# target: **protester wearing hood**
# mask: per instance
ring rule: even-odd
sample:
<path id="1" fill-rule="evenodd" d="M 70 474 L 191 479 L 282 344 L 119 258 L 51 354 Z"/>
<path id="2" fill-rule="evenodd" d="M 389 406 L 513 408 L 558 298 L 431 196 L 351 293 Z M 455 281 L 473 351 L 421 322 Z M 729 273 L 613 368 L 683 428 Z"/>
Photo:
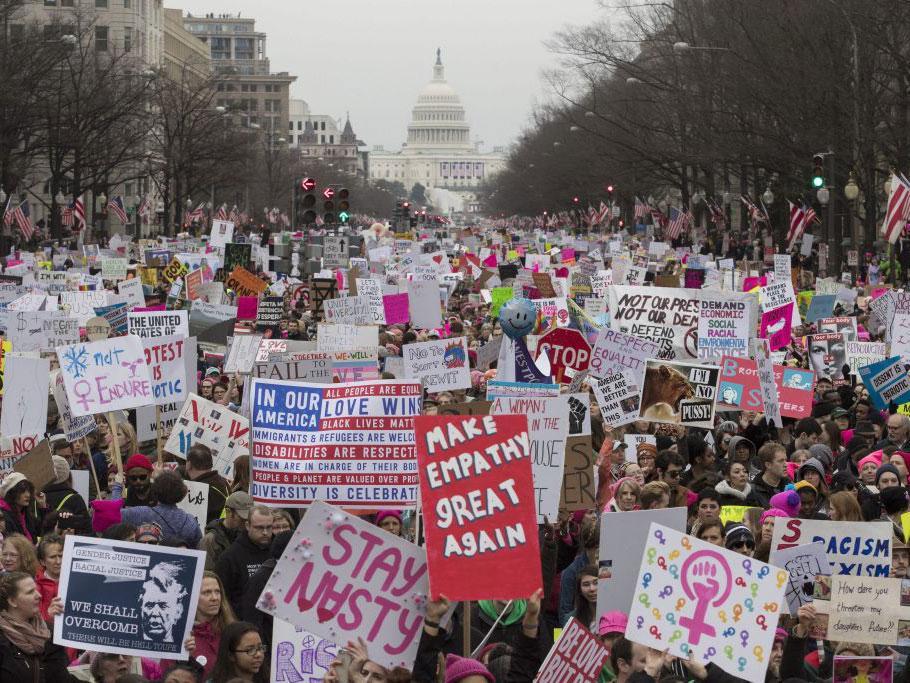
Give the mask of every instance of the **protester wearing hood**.
<path id="1" fill-rule="evenodd" d="M 21 472 L 9 471 L 0 483 L 0 509 L 5 521 L 5 534 L 20 533 L 33 543 L 38 539 L 38 521 L 29 510 L 34 497 L 34 487 Z"/>
<path id="2" fill-rule="evenodd" d="M 796 478 L 797 482 L 804 481 L 811 485 L 816 494 L 815 511 L 826 515 L 829 495 L 827 484 L 825 480 L 825 469 L 822 463 L 816 457 L 811 457 L 799 468 Z"/>
<path id="3" fill-rule="evenodd" d="M 759 507 L 766 508 L 770 505 L 771 498 L 777 493 L 783 491 L 788 481 L 786 477 L 786 469 L 787 459 L 785 446 L 777 442 L 768 442 L 761 447 L 758 452 L 758 458 L 762 465 L 762 472 L 753 479 L 751 492 L 747 499 L 747 504 Z"/>
<path id="4" fill-rule="evenodd" d="M 684 446 L 689 466 L 680 476 L 680 483 L 684 486 L 697 489 L 701 487 L 692 486 L 693 482 L 701 482 L 707 474 L 716 474 L 716 459 L 714 449 L 704 441 L 700 435 L 690 434 L 682 442 L 681 447 Z"/>
<path id="5" fill-rule="evenodd" d="M 243 527 L 253 506 L 253 499 L 244 491 L 236 491 L 228 496 L 225 502 L 224 517 L 210 522 L 206 527 L 206 533 L 199 545 L 199 549 L 206 552 L 206 569 L 213 570 L 219 558 L 232 544 Z"/>
<path id="6" fill-rule="evenodd" d="M 52 460 L 54 471 L 54 480 L 44 487 L 48 511 L 58 513 L 65 512 L 78 516 L 88 522 L 88 512 L 86 503 L 80 494 L 76 492 L 72 485 L 72 479 L 70 467 L 65 458 L 59 455 L 53 455 Z"/>
<path id="7" fill-rule="evenodd" d="M 751 492 L 751 485 L 748 480 L 747 465 L 741 462 L 730 460 L 726 460 L 724 467 L 724 479 L 714 487 L 720 499 L 721 506 L 732 505 L 746 505 L 746 500 Z"/>
<path id="8" fill-rule="evenodd" d="M 725 452 L 725 462 L 738 462 L 742 463 L 749 468 L 756 454 L 756 448 L 752 441 L 742 436 L 733 436 L 730 439 Z"/>

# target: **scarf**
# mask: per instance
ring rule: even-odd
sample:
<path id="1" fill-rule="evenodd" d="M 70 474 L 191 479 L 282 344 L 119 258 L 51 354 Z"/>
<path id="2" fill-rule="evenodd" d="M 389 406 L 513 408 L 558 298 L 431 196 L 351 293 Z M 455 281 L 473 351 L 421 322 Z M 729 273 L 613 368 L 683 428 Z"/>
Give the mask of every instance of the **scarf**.
<path id="1" fill-rule="evenodd" d="M 17 647 L 29 655 L 37 655 L 43 652 L 51 635 L 46 623 L 37 615 L 29 621 L 23 621 L 15 618 L 8 612 L 0 612 L 0 632 Z"/>

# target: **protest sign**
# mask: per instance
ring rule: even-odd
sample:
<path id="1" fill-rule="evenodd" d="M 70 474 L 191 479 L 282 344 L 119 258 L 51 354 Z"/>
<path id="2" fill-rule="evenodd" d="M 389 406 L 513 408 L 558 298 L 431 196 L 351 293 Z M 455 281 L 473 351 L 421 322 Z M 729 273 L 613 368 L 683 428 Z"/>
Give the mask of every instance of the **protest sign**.
<path id="1" fill-rule="evenodd" d="M 332 352 L 340 350 L 359 350 L 368 349 L 375 350 L 378 345 L 378 333 L 379 327 L 375 325 L 360 325 L 319 323 L 317 327 L 317 350 L 325 352 Z"/>
<path id="2" fill-rule="evenodd" d="M 420 380 L 429 393 L 467 389 L 471 387 L 466 337 L 458 337 L 406 344 L 402 347 L 406 379 Z"/>
<path id="3" fill-rule="evenodd" d="M 788 573 L 788 582 L 785 592 L 785 596 L 790 614 L 795 616 L 801 606 L 812 602 L 816 575 L 830 576 L 832 569 L 825 551 L 825 544 L 820 541 L 796 546 L 776 551 L 772 554 L 771 561 L 775 566 L 785 569 Z"/>
<path id="4" fill-rule="evenodd" d="M 371 325 L 374 321 L 369 297 L 365 295 L 348 296 L 327 300 L 323 303 L 323 311 L 326 322 L 330 323 L 360 325 Z"/>
<path id="5" fill-rule="evenodd" d="M 147 405 L 140 406 L 136 410 L 137 438 L 139 442 L 154 440 L 159 434 L 169 434 L 180 415 L 183 405 L 182 401 L 157 406 Z"/>
<path id="6" fill-rule="evenodd" d="M 413 327 L 434 329 L 440 327 L 442 321 L 441 302 L 438 285 L 435 279 L 431 281 L 415 279 L 408 281 L 406 285 L 409 305 L 409 318 Z"/>
<path id="7" fill-rule="evenodd" d="M 59 370 L 55 370 L 51 376 L 51 386 L 64 432 L 68 441 L 73 442 L 96 430 L 97 424 L 93 416 L 89 415 L 80 417 L 73 416 L 65 388 L 62 376 Z M 43 427 L 39 432 L 43 433 Z"/>
<path id="8" fill-rule="evenodd" d="M 128 334 L 143 338 L 182 336 L 189 336 L 188 311 L 174 311 L 134 312 L 128 313 Z"/>
<path id="9" fill-rule="evenodd" d="M 589 369 L 590 374 L 595 377 L 602 377 L 609 372 L 618 370 L 627 369 L 631 372 L 636 384 L 640 386 L 644 378 L 645 362 L 648 358 L 654 358 L 658 356 L 661 347 L 658 343 L 620 332 L 604 327 L 599 332 L 591 354 Z"/>
<path id="10" fill-rule="evenodd" d="M 140 339 L 131 335 L 62 347 L 56 350 L 73 415 L 77 417 L 116 410 L 123 410 L 150 403 L 153 399 L 151 378 Z"/>
<path id="11" fill-rule="evenodd" d="M 424 549 L 322 501 L 316 501 L 308 509 L 265 587 L 257 605 L 258 609 L 303 628 L 318 636 L 341 642 L 363 638 L 369 650 L 370 659 L 385 667 L 402 666 L 409 668 L 413 666 L 421 636 L 428 588 L 426 557 Z"/>
<path id="12" fill-rule="evenodd" d="M 724 357 L 721 361 L 716 407 L 718 411 L 740 410 L 763 411 L 761 389 L 755 361 L 745 358 Z M 778 365 L 773 365 L 778 402 L 782 416 L 798 419 L 811 416 L 813 395 L 814 373 L 810 371 Z"/>
<path id="13" fill-rule="evenodd" d="M 874 342 L 846 341 L 846 351 L 847 363 L 850 367 L 851 374 L 858 377 L 860 367 L 870 365 L 879 361 L 884 360 L 886 351 L 886 344 L 882 342 Z"/>
<path id="14" fill-rule="evenodd" d="M 839 333 L 843 334 L 845 340 L 849 342 L 857 340 L 857 318 L 852 316 L 822 318 L 817 321 L 817 329 L 819 333 Z"/>
<path id="15" fill-rule="evenodd" d="M 223 273 L 232 273 L 237 267 L 245 269 L 248 268 L 252 257 L 252 245 L 248 243 L 227 243 L 225 246 L 225 252 L 223 266 Z"/>
<path id="16" fill-rule="evenodd" d="M 119 282 L 117 286 L 118 293 L 126 298 L 128 306 L 131 308 L 136 306 L 141 307 L 145 306 L 145 297 L 142 283 L 139 278 L 131 278 Z"/>
<path id="17" fill-rule="evenodd" d="M 534 490 L 530 457 L 531 449 L 527 419 L 521 415 L 481 416 L 419 416 L 415 419 L 416 447 L 421 489 L 420 501 L 425 510 L 425 529 L 431 596 L 444 595 L 451 600 L 514 599 L 531 594 L 543 585 L 535 557 L 540 558 L 533 505 Z"/>
<path id="18" fill-rule="evenodd" d="M 783 592 L 788 573 L 755 559 L 744 562 L 742 555 L 693 538 L 668 527 L 652 523 L 643 554 L 625 636 L 630 640 L 684 658 L 692 657 L 700 662 L 710 660 L 729 674 L 756 683 L 763 683 L 774 641 L 776 618 L 783 608 Z"/>
<path id="19" fill-rule="evenodd" d="M 542 663 L 535 679 L 536 683 L 596 683 L 609 657 L 609 651 L 601 643 L 589 628 L 573 617 L 564 627 L 561 634 Z"/>
<path id="20" fill-rule="evenodd" d="M 701 302 L 699 309 L 698 334 L 698 357 L 702 359 L 718 359 L 723 355 L 743 357 L 748 355 L 748 343 L 750 335 L 750 317 L 748 305 L 745 301 L 705 298 Z"/>
<path id="21" fill-rule="evenodd" d="M 205 556 L 204 551 L 68 535 L 65 539 L 62 566 L 58 592 L 65 605 L 63 614 L 54 620 L 53 643 L 67 647 L 135 656 L 148 656 L 187 659 L 189 655 L 183 644 L 191 632 L 204 570 Z"/>
<path id="22" fill-rule="evenodd" d="M 258 378 L 303 381 L 327 384 L 333 382 L 333 358 L 332 354 L 316 352 L 290 352 L 281 354 L 271 354 L 266 362 L 256 363 L 253 367 L 253 375 Z"/>
<path id="23" fill-rule="evenodd" d="M 272 621 L 271 676 L 274 683 L 315 683 L 323 681 L 328 671 L 334 671 L 332 664 L 340 649 L 333 641 L 313 634 L 298 626 L 294 626 L 283 619 L 275 618 Z"/>
<path id="24" fill-rule="evenodd" d="M 589 385 L 593 388 L 601 414 L 605 426 L 616 427 L 631 423 L 638 419 L 641 396 L 641 390 L 628 370 L 611 371 L 598 380 L 588 380 Z"/>
<path id="25" fill-rule="evenodd" d="M 51 455 L 50 444 L 48 440 L 42 440 L 13 464 L 12 469 L 16 472 L 23 474 L 34 487 L 36 491 L 40 491 L 55 479 L 55 473 Z"/>
<path id="26" fill-rule="evenodd" d="M 128 307 L 126 303 L 117 303 L 102 307 L 95 308 L 96 314 L 106 320 L 110 326 L 111 330 L 110 334 L 113 336 L 119 336 L 127 333 L 127 319 Z"/>
<path id="27" fill-rule="evenodd" d="M 648 541 L 648 531 L 653 523 L 684 533 L 686 526 L 686 509 L 681 507 L 661 509 L 602 513 L 600 523 L 599 558 L 597 596 L 597 614 L 618 610 L 628 614 L 636 591 L 636 583 L 642 554 Z"/>
<path id="28" fill-rule="evenodd" d="M 204 530 L 208 522 L 207 518 L 209 493 L 210 485 L 207 483 L 185 479 L 183 483 L 187 490 L 187 494 L 177 505 L 178 508 L 186 512 L 196 518 L 200 528 Z"/>
<path id="29" fill-rule="evenodd" d="M 372 350 L 336 351 L 331 354 L 333 359 L 332 366 L 333 377 L 337 382 L 344 383 L 376 379 L 380 378 L 378 367 L 378 349 L 374 348 Z"/>
<path id="30" fill-rule="evenodd" d="M 822 541 L 834 574 L 861 576 L 887 576 L 890 570 L 892 533 L 890 524 L 886 522 L 839 522 L 823 520 L 811 520 L 776 518 L 772 537 L 770 560 L 773 564 L 778 564 L 775 553 L 781 549 Z"/>
<path id="31" fill-rule="evenodd" d="M 870 399 L 877 410 L 886 410 L 892 403 L 897 406 L 910 402 L 910 382 L 901 357 L 896 356 L 859 368 L 859 374 L 868 391 Z"/>
<path id="32" fill-rule="evenodd" d="M 569 384 L 577 373 L 588 369 L 591 356 L 591 347 L 582 333 L 574 329 L 557 327 L 550 330 L 540 337 L 537 346 L 537 357 L 545 352 L 551 364 L 551 375 L 558 383 Z"/>
<path id="33" fill-rule="evenodd" d="M 595 454 L 592 447 L 592 440 L 590 435 L 584 436 L 568 436 L 566 443 L 564 472 L 560 500 L 560 512 L 568 511 L 589 510 L 596 506 L 596 484 L 594 474 Z"/>
<path id="34" fill-rule="evenodd" d="M 102 259 L 101 275 L 103 279 L 110 280 L 122 280 L 126 278 L 129 261 L 125 258 L 112 258 L 109 257 Z"/>
<path id="35" fill-rule="evenodd" d="M 256 326 L 258 331 L 271 330 L 272 336 L 278 336 L 281 322 L 284 312 L 284 298 L 280 296 L 267 296 L 260 298 L 258 305 L 256 320 Z"/>
<path id="36" fill-rule="evenodd" d="M 565 460 L 565 446 L 569 431 L 569 397 L 564 395 L 553 398 L 500 397 L 494 398 L 490 410 L 490 415 L 508 415 L 519 414 L 527 416 L 531 443 L 532 468 L 538 523 L 543 523 L 543 518 L 556 519 L 561 494 Z"/>
<path id="37" fill-rule="evenodd" d="M 11 437 L 45 432 L 47 428 L 47 415 L 50 363 L 48 359 L 27 357 L 15 354 L 7 354 L 3 379 L 3 399 L 0 414 L 0 431 L 4 436 Z"/>
<path id="38" fill-rule="evenodd" d="M 753 355 L 755 359 L 764 415 L 767 422 L 779 428 L 783 428 L 775 378 L 768 341 L 764 339 L 752 339 Z"/>
<path id="39" fill-rule="evenodd" d="M 383 295 L 383 311 L 386 324 L 404 324 L 410 321 L 409 299 L 407 293 L 401 293 L 397 294 Z"/>
<path id="40" fill-rule="evenodd" d="M 171 284 L 184 276 L 189 270 L 188 266 L 180 261 L 175 255 L 170 262 L 161 272 L 161 277 L 169 284 Z"/>
<path id="41" fill-rule="evenodd" d="M 386 318 L 382 287 L 379 280 L 375 278 L 359 278 L 355 278 L 358 296 L 364 296 L 367 298 L 370 311 L 372 318 L 371 323 L 378 324 L 386 324 Z"/>
<path id="42" fill-rule="evenodd" d="M 250 493 L 257 502 L 285 507 L 303 507 L 318 499 L 330 500 L 346 507 L 372 507 L 413 505 L 417 496 L 416 458 L 412 417 L 420 413 L 422 388 L 418 382 L 378 381 L 331 385 L 285 382 L 278 380 L 252 379 L 250 411 L 253 434 L 252 469 Z"/>
<path id="43" fill-rule="evenodd" d="M 613 320 L 613 327 L 628 334 L 658 342 L 661 348 L 658 358 L 697 358 L 697 334 L 699 315 L 698 293 L 679 288 L 659 288 L 610 285 L 609 290 L 609 307 Z"/>
<path id="44" fill-rule="evenodd" d="M 192 302 L 189 314 L 189 335 L 199 337 L 199 341 L 207 341 L 215 343 L 226 343 L 226 339 L 233 331 L 234 323 L 237 317 L 237 306 L 212 303 L 197 299 Z"/>
<path id="45" fill-rule="evenodd" d="M 259 345 L 262 340 L 262 335 L 240 335 L 233 338 L 224 366 L 224 373 L 231 374 L 236 372 L 243 373 L 247 373 L 251 371 L 253 365 L 256 360 Z"/>
<path id="46" fill-rule="evenodd" d="M 226 288 L 232 290 L 239 296 L 257 296 L 264 292 L 268 285 L 265 281 L 255 275 L 244 268 L 238 266 L 233 269 L 225 282 Z"/>
<path id="47" fill-rule="evenodd" d="M 222 406 L 190 392 L 164 446 L 165 451 L 184 459 L 190 447 L 197 443 L 203 444 L 211 449 L 216 459 L 223 458 L 237 447 L 243 449 L 249 447 L 249 421 L 244 417 Z"/>
<path id="48" fill-rule="evenodd" d="M 833 311 L 836 301 L 836 294 L 817 294 L 811 300 L 806 316 L 807 323 L 815 323 L 821 319 L 830 317 Z"/>
<path id="49" fill-rule="evenodd" d="M 647 360 L 640 409 L 640 419 L 657 422 L 709 428 L 713 427 L 714 403 L 720 370 L 719 366 L 701 365 L 687 363 Z"/>
<path id="50" fill-rule="evenodd" d="M 155 405 L 163 405 L 168 403 L 184 401 L 190 390 L 196 386 L 197 343 L 194 337 L 185 338 L 177 337 L 154 337 L 142 339 L 146 362 L 150 370 Z"/>
<path id="51" fill-rule="evenodd" d="M 330 269 L 342 267 L 346 267 L 348 263 L 348 258 L 347 251 L 348 241 L 346 237 L 342 236 L 325 236 L 323 239 L 323 251 L 322 262 L 323 268 Z"/>
<path id="52" fill-rule="evenodd" d="M 838 333 L 825 333 L 806 336 L 810 368 L 815 372 L 818 379 L 826 378 L 830 380 L 836 385 L 845 384 L 846 380 L 843 373 L 843 369 L 846 362 L 846 349 L 843 335 Z"/>
<path id="53" fill-rule="evenodd" d="M 815 634 L 834 641 L 844 641 L 882 645 L 898 645 L 910 635 L 910 607 L 902 597 L 902 579 L 878 577 L 838 575 L 816 577 L 813 605 L 818 615 L 814 627 L 819 629 Z"/>
<path id="54" fill-rule="evenodd" d="M 770 344 L 770 350 L 775 351 L 785 347 L 790 344 L 792 327 L 793 301 L 783 306 L 762 312 L 760 323 L 760 337 L 768 340 Z"/>
<path id="55" fill-rule="evenodd" d="M 894 661 L 891 656 L 871 657 L 858 657 L 835 655 L 833 661 L 833 674 L 832 683 L 876 683 L 891 683 L 894 679 Z"/>
<path id="56" fill-rule="evenodd" d="M 761 287 L 759 291 L 761 310 L 765 312 L 785 306 L 789 303 L 795 302 L 795 299 L 792 282 L 789 277 L 783 280 L 773 282 L 765 286 Z"/>
<path id="57" fill-rule="evenodd" d="M 108 303 L 108 292 L 105 290 L 96 290 L 98 291 L 61 292 L 59 296 L 59 306 L 67 312 L 70 317 L 78 318 L 80 327 L 85 327 L 86 321 L 95 316 L 95 308 L 103 306 Z"/>
<path id="58" fill-rule="evenodd" d="M 225 249 L 232 240 L 235 228 L 235 224 L 232 221 L 213 219 L 209 241 L 210 246 L 216 248 Z"/>

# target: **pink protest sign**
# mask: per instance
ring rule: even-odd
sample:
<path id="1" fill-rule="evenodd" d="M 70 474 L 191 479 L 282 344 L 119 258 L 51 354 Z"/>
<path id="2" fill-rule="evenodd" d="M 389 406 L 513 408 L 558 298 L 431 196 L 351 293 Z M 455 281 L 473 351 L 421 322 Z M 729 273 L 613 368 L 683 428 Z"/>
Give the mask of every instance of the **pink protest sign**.
<path id="1" fill-rule="evenodd" d="M 770 350 L 775 351 L 785 347 L 790 343 L 791 335 L 793 301 L 785 305 L 762 313 L 760 328 L 760 336 L 769 340 Z"/>
<path id="2" fill-rule="evenodd" d="M 252 296 L 241 296 L 237 298 L 237 305 L 238 309 L 237 318 L 239 320 L 255 320 L 257 316 L 258 306 L 258 297 Z"/>
<path id="3" fill-rule="evenodd" d="M 407 293 L 399 293 L 401 294 L 387 295 L 383 295 L 383 302 L 385 313 L 386 324 L 390 325 L 406 323 L 409 321 L 409 298 Z"/>
<path id="4" fill-rule="evenodd" d="M 370 659 L 385 667 L 401 666 L 412 669 L 421 635 L 428 591 L 428 575 L 425 549 L 321 501 L 315 501 L 309 508 L 266 585 L 257 605 L 259 609 L 323 638 L 342 643 L 362 637 L 367 643 Z"/>

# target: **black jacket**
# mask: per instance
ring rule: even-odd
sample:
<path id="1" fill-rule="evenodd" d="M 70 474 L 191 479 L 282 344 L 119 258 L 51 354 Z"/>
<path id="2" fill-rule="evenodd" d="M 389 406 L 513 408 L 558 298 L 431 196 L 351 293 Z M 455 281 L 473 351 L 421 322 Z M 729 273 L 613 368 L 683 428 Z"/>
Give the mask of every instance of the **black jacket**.
<path id="1" fill-rule="evenodd" d="M 211 470 L 193 480 L 200 483 L 205 483 L 209 484 L 209 491 L 206 524 L 220 517 L 225 505 L 226 498 L 230 493 L 230 487 L 226 480 L 222 477 L 215 470 Z"/>
<path id="2" fill-rule="evenodd" d="M 240 601 L 240 610 L 238 617 L 244 621 L 254 624 L 258 628 L 263 640 L 267 645 L 271 645 L 272 623 L 272 616 L 256 608 L 256 604 L 278 562 L 274 557 L 270 557 L 261 565 L 259 569 L 249 580 Z"/>
<path id="3" fill-rule="evenodd" d="M 221 579 L 229 602 L 237 615 L 241 613 L 241 599 L 250 579 L 259 569 L 264 562 L 271 557 L 269 546 L 262 548 L 254 544 L 249 538 L 248 534 L 244 531 L 238 535 L 234 542 L 218 559 L 215 570 Z"/>
<path id="4" fill-rule="evenodd" d="M 43 490 L 46 495 L 47 505 L 47 511 L 69 512 L 75 515 L 83 515 L 87 517 L 88 513 L 86 503 L 80 494 L 77 493 L 71 486 L 64 482 L 59 484 L 50 483 Z"/>
<path id="5" fill-rule="evenodd" d="M 785 489 L 786 485 L 790 483 L 788 479 L 782 478 L 777 487 L 772 487 L 764 481 L 760 473 L 751 482 L 752 489 L 746 500 L 746 504 L 756 507 L 760 507 L 766 509 L 770 507 L 770 498 L 781 492 Z"/>
<path id="6" fill-rule="evenodd" d="M 19 683 L 79 683 L 67 670 L 68 660 L 66 653 L 63 647 L 54 644 L 49 639 L 42 654 L 35 656 L 26 654 L 0 633 L 0 681 L 9 681 Z"/>

